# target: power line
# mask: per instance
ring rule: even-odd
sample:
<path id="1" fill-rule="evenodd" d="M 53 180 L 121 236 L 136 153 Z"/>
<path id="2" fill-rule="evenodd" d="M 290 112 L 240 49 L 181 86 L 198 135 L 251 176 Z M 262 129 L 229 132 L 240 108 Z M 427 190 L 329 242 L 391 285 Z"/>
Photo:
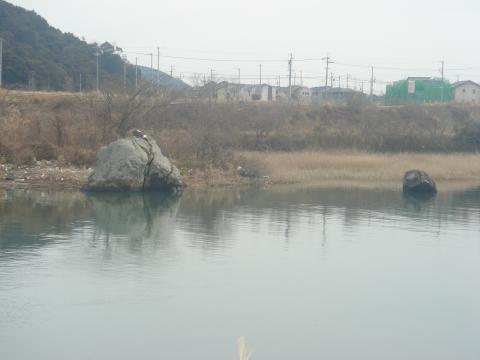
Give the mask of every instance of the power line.
<path id="1" fill-rule="evenodd" d="M 222 62 L 258 62 L 256 63 L 263 62 L 283 62 L 283 59 L 235 59 L 215 58 L 193 57 L 181 56 L 167 55 L 163 54 L 162 57 L 164 58 L 173 59 L 186 60 L 199 61 Z M 150 55 L 149 53 L 135 52 L 125 51 L 124 53 L 128 54 L 137 55 L 144 55 L 146 56 Z"/>
<path id="2" fill-rule="evenodd" d="M 165 54 L 161 56 L 168 59 L 186 60 L 191 61 L 227 62 L 272 62 L 272 63 L 276 62 L 280 63 L 284 61 L 283 59 L 276 59 L 236 58 L 224 58 L 202 57 L 187 56 L 167 55 Z M 375 70 L 398 71 L 436 71 L 432 68 L 398 67 L 374 65 Z M 372 65 L 359 64 L 335 61 L 335 65 L 357 68 L 370 69 Z M 480 67 L 457 67 L 459 68 L 451 67 L 444 70 L 453 71 L 459 71 L 480 70 Z M 326 57 L 320 58 L 296 58 L 295 62 L 304 62 L 325 61 Z M 130 51 L 123 51 L 127 54 L 149 56 L 153 54 L 149 53 Z M 159 52 L 160 47 L 157 47 L 157 51 Z M 157 58 L 159 58 L 158 54 Z"/>

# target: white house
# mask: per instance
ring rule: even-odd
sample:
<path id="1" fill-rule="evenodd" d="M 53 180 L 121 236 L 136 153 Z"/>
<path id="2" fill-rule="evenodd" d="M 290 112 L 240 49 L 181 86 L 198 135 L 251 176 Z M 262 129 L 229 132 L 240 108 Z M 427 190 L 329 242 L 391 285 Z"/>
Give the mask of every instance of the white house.
<path id="1" fill-rule="evenodd" d="M 301 104 L 307 104 L 311 102 L 312 95 L 311 91 L 308 87 L 300 86 L 293 86 L 289 87 L 281 87 L 277 88 L 277 100 L 286 102 L 290 100 L 297 102 Z"/>
<path id="2" fill-rule="evenodd" d="M 276 100 L 276 88 L 266 84 L 254 85 L 249 85 L 229 83 L 225 81 L 218 83 L 210 82 L 198 90 L 200 97 L 208 98 L 220 103 L 229 102 L 244 102 L 261 101 L 270 102 Z"/>
<path id="3" fill-rule="evenodd" d="M 251 93 L 251 100 L 256 101 L 275 101 L 276 99 L 276 88 L 272 86 L 265 84 L 260 84 L 258 85 L 253 85 L 250 87 Z"/>
<path id="4" fill-rule="evenodd" d="M 454 92 L 454 101 L 461 103 L 480 104 L 480 85 L 472 81 L 469 80 L 465 81 L 460 81 L 453 84 L 452 83 L 452 87 Z"/>

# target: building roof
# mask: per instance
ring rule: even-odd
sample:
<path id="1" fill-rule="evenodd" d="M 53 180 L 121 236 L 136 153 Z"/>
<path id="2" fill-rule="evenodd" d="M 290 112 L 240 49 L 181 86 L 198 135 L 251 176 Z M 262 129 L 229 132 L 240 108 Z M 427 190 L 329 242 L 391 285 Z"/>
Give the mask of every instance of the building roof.
<path id="1" fill-rule="evenodd" d="M 320 87 L 313 87 L 311 90 L 315 92 L 326 92 L 332 94 L 365 94 L 360 91 L 348 88 L 339 88 L 327 86 L 328 87 L 322 86 L 318 86 Z"/>
<path id="2" fill-rule="evenodd" d="M 459 81 L 452 84 L 452 87 L 455 88 L 468 84 L 472 84 L 478 87 L 480 87 L 480 85 L 477 83 L 471 80 L 467 80 L 463 81 Z"/>
<path id="3" fill-rule="evenodd" d="M 436 79 L 432 79 L 431 77 L 408 77 L 407 80 L 434 80 Z"/>

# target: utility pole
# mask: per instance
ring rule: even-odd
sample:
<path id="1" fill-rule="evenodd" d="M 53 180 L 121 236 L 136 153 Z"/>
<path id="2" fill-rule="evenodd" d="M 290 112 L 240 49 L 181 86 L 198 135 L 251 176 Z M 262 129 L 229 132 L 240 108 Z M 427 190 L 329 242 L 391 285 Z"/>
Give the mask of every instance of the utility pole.
<path id="1" fill-rule="evenodd" d="M 151 60 L 151 64 L 150 68 L 153 69 L 153 53 L 150 53 Z"/>
<path id="2" fill-rule="evenodd" d="M 330 75 L 330 79 L 331 85 L 330 85 L 333 90 L 333 84 L 334 80 L 333 76 L 333 72 L 331 72 Z"/>
<path id="3" fill-rule="evenodd" d="M 329 65 L 334 62 L 332 61 L 328 55 L 325 57 L 321 59 L 326 61 L 326 65 L 325 82 L 324 93 L 324 97 L 326 100 L 328 89 L 328 83 L 329 69 Z M 333 81 L 330 82 L 333 83 Z M 330 86 L 333 87 L 333 86 L 334 85 Z"/>
<path id="4" fill-rule="evenodd" d="M 241 84 L 241 70 L 242 69 L 238 68 L 238 84 Z"/>
<path id="5" fill-rule="evenodd" d="M 346 87 L 348 90 L 349 86 L 349 76 L 351 75 L 347 74 L 346 77 Z"/>
<path id="6" fill-rule="evenodd" d="M 127 87 L 127 63 L 126 59 L 124 59 L 123 68 L 123 83 L 124 91 L 126 91 Z"/>
<path id="7" fill-rule="evenodd" d="M 159 86 L 160 82 L 160 47 L 157 47 L 157 86 Z"/>
<path id="8" fill-rule="evenodd" d="M 292 97 L 292 87 L 291 89 L 292 81 L 292 70 L 293 56 L 294 55 L 290 54 L 290 58 L 288 62 L 289 70 L 289 99 L 293 98 Z"/>
<path id="9" fill-rule="evenodd" d="M 262 82 L 262 64 L 259 65 L 260 70 L 259 75 L 259 83 L 261 86 Z"/>
<path id="10" fill-rule="evenodd" d="M 373 97 L 373 93 L 374 77 L 374 68 L 372 65 L 371 69 L 371 73 L 370 88 L 370 97 Z"/>
<path id="11" fill-rule="evenodd" d="M 303 71 L 300 71 L 300 85 L 303 86 Z"/>
<path id="12" fill-rule="evenodd" d="M 135 61 L 136 61 L 135 64 L 135 91 L 138 91 L 138 58 L 136 58 Z"/>
<path id="13" fill-rule="evenodd" d="M 211 82 L 213 82 L 214 76 L 214 71 L 215 70 L 211 69 L 210 74 L 210 78 Z"/>
<path id="14" fill-rule="evenodd" d="M 96 90 L 98 94 L 99 92 L 99 62 L 100 52 L 98 44 L 97 45 L 97 52 L 95 53 L 96 59 Z"/>
<path id="15" fill-rule="evenodd" d="M 34 91 L 36 86 L 35 81 L 35 73 L 33 70 L 30 74 L 29 86 L 30 90 L 30 91 Z"/>
<path id="16" fill-rule="evenodd" d="M 3 84 L 3 44 L 4 40 L 1 38 L 0 39 L 0 89 L 2 88 Z"/>
<path id="17" fill-rule="evenodd" d="M 339 74 L 338 81 L 338 88 L 341 88 L 341 77 Z"/>
<path id="18" fill-rule="evenodd" d="M 170 76 L 173 77 L 173 70 L 174 68 L 172 63 L 170 71 Z"/>
<path id="19" fill-rule="evenodd" d="M 441 102 L 444 102 L 444 62 L 442 59 L 441 64 Z"/>

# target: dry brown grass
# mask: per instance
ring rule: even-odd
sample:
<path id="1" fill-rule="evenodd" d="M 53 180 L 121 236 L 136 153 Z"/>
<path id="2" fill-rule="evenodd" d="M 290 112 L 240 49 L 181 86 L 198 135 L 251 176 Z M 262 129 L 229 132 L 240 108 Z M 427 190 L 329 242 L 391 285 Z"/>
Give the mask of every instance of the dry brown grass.
<path id="1" fill-rule="evenodd" d="M 370 187 L 381 186 L 398 186 L 405 172 L 411 169 L 421 169 L 429 173 L 440 185 L 444 185 L 459 182 L 480 183 L 480 155 L 456 153 L 452 154 L 422 154 L 410 153 L 388 154 L 353 152 L 335 152 L 306 151 L 302 152 L 273 152 L 269 153 L 251 152 L 241 153 L 244 157 L 262 162 L 273 183 L 283 183 L 309 185 L 323 185 L 330 184 L 364 186 Z"/>

